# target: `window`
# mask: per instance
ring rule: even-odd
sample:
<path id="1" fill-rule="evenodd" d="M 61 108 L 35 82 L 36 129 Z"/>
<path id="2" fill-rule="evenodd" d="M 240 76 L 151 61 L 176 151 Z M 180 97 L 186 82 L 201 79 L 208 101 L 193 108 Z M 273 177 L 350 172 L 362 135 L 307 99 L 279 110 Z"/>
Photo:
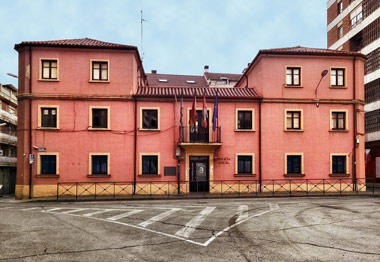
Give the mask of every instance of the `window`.
<path id="1" fill-rule="evenodd" d="M 91 170 L 92 170 L 91 174 L 94 175 L 107 175 L 108 173 L 108 155 L 91 155 Z"/>
<path id="2" fill-rule="evenodd" d="M 302 111 L 298 111 L 286 110 L 286 130 L 302 130 L 301 125 L 301 115 Z"/>
<path id="3" fill-rule="evenodd" d="M 158 161 L 159 163 L 158 156 L 156 155 L 143 155 L 142 158 L 142 173 L 140 174 L 158 174 Z"/>
<path id="4" fill-rule="evenodd" d="M 331 86 L 344 86 L 345 84 L 345 80 L 344 82 L 345 76 L 345 69 L 341 68 L 331 68 L 330 73 L 331 78 L 330 83 L 331 81 Z"/>
<path id="5" fill-rule="evenodd" d="M 142 128 L 145 129 L 158 129 L 158 110 L 156 109 L 143 109 L 142 112 Z"/>
<path id="6" fill-rule="evenodd" d="M 37 172 L 38 175 L 57 175 L 59 174 L 59 170 L 58 153 L 52 153 L 48 152 L 50 153 L 38 153 L 38 157 Z"/>
<path id="7" fill-rule="evenodd" d="M 349 174 L 349 169 L 348 154 L 331 154 L 330 157 L 330 175 L 333 176 L 348 176 Z"/>
<path id="8" fill-rule="evenodd" d="M 286 85 L 291 86 L 299 86 L 301 85 L 300 81 L 301 75 L 301 68 L 299 67 L 287 67 L 286 70 Z"/>
<path id="9" fill-rule="evenodd" d="M 253 162 L 253 156 L 243 155 L 238 155 L 237 157 L 238 161 L 237 166 L 237 174 L 252 174 L 253 172 L 252 168 Z"/>
<path id="10" fill-rule="evenodd" d="M 362 21 L 362 5 L 359 5 L 355 10 L 351 12 L 350 17 L 351 25 L 352 29 L 354 27 Z"/>
<path id="11" fill-rule="evenodd" d="M 109 107 L 90 107 L 90 129 L 98 129 L 96 130 L 103 129 L 110 129 L 110 111 Z"/>
<path id="12" fill-rule="evenodd" d="M 346 112 L 331 112 L 331 122 L 332 120 L 331 126 L 331 130 L 346 130 Z"/>
<path id="13" fill-rule="evenodd" d="M 38 128 L 55 129 L 59 129 L 59 106 L 57 105 L 38 105 Z"/>
<path id="14" fill-rule="evenodd" d="M 140 107 L 140 130 L 160 130 L 160 120 L 159 122 L 160 116 L 160 108 L 158 107 Z"/>
<path id="15" fill-rule="evenodd" d="M 286 174 L 301 174 L 303 173 L 302 162 L 302 155 L 287 155 L 286 158 Z"/>
<path id="16" fill-rule="evenodd" d="M 41 110 L 41 127 L 49 127 L 56 128 L 57 126 L 57 109 L 55 108 L 46 108 L 42 107 Z"/>
<path id="17" fill-rule="evenodd" d="M 340 0 L 337 2 L 337 8 L 338 14 L 342 13 L 343 9 L 343 2 L 344 1 Z"/>
<path id="18" fill-rule="evenodd" d="M 109 75 L 108 77 L 109 71 L 109 65 L 108 61 L 92 61 L 91 68 L 91 80 L 100 81 L 108 81 Z"/>
<path id="19" fill-rule="evenodd" d="M 58 78 L 58 63 L 56 59 L 41 59 L 41 79 L 48 79 L 57 80 Z"/>
<path id="20" fill-rule="evenodd" d="M 343 35 L 343 26 L 341 25 L 337 27 L 338 37 L 339 40 Z"/>
<path id="21" fill-rule="evenodd" d="M 346 156 L 332 156 L 332 173 L 335 174 L 346 174 Z"/>
<path id="22" fill-rule="evenodd" d="M 253 123 L 252 118 L 253 114 L 253 110 L 237 110 L 237 130 L 253 130 Z"/>

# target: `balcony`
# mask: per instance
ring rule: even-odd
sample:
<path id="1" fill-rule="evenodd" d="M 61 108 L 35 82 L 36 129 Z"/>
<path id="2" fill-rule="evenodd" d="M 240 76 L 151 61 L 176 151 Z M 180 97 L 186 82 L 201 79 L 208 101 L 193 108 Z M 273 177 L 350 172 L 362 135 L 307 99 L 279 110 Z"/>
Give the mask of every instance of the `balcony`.
<path id="1" fill-rule="evenodd" d="M 16 167 L 17 163 L 17 159 L 16 157 L 0 156 L 0 166 L 12 166 Z"/>
<path id="2" fill-rule="evenodd" d="M 11 134 L 4 133 L 0 133 L 0 143 L 13 145 L 17 145 L 17 137 L 15 135 Z"/>
<path id="3" fill-rule="evenodd" d="M 2 121 L 11 123 L 15 125 L 17 125 L 17 116 L 1 109 L 0 110 L 0 118 Z"/>
<path id="4" fill-rule="evenodd" d="M 214 149 L 221 146 L 222 142 L 221 141 L 221 127 L 217 127 L 214 132 L 212 127 L 205 128 L 198 125 L 194 127 L 185 126 L 183 127 L 179 127 L 179 145 L 184 148 L 195 147 L 195 146 L 208 147 Z"/>
<path id="5" fill-rule="evenodd" d="M 18 103 L 17 98 L 14 93 L 15 92 L 11 92 L 7 89 L 3 87 L 1 87 L 0 96 L 6 100 L 14 104 L 15 105 L 19 104 Z"/>

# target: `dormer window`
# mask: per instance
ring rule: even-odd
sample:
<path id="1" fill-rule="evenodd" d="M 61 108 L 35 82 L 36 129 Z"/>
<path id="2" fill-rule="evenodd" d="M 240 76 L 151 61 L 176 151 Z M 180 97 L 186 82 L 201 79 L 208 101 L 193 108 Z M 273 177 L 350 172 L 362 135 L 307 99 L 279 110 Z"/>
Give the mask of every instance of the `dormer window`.
<path id="1" fill-rule="evenodd" d="M 158 81 L 160 82 L 167 83 L 169 81 L 166 79 L 159 79 Z"/>
<path id="2" fill-rule="evenodd" d="M 224 85 L 225 84 L 229 84 L 229 79 L 226 77 L 222 77 L 220 78 Z"/>
<path id="3" fill-rule="evenodd" d="M 190 84 L 194 84 L 197 83 L 193 80 L 186 80 L 186 83 Z"/>

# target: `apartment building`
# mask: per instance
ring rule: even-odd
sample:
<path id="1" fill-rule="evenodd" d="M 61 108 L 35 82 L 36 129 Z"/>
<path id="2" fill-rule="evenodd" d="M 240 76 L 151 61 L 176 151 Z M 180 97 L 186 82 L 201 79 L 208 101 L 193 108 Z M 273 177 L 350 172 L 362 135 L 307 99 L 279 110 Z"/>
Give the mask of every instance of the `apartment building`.
<path id="1" fill-rule="evenodd" d="M 217 193 L 219 189 L 245 190 L 236 183 L 243 180 L 248 183 L 245 189 L 260 188 L 268 181 L 276 180 L 279 189 L 289 187 L 289 180 L 297 179 L 297 189 L 310 181 L 344 181 L 348 190 L 355 190 L 355 183 L 364 177 L 364 57 L 360 53 L 300 47 L 261 50 L 232 87 L 220 87 L 207 83 L 212 77 L 145 73 L 136 47 L 111 43 L 86 38 L 68 40 L 25 42 L 14 45 L 19 54 L 19 101 L 18 164 L 16 194 L 18 198 L 60 195 L 59 183 L 81 183 L 88 186 L 71 186 L 64 191 L 83 195 L 98 190 L 105 193 L 111 185 L 115 190 L 114 194 L 149 194 L 173 192 L 184 194 L 195 192 Z"/>
<path id="2" fill-rule="evenodd" d="M 17 89 L 13 85 L 9 84 L 0 85 L 0 102 L 1 106 L 0 111 L 0 184 L 2 187 L 0 190 L 0 194 L 13 194 L 15 190 L 16 178 L 16 168 L 17 156 L 16 158 L 17 150 L 17 137 L 16 133 L 17 125 L 17 97 L 16 99 Z"/>
<path id="3" fill-rule="evenodd" d="M 366 104 L 364 109 L 365 113 L 366 151 L 367 159 L 366 176 L 370 179 L 376 179 L 380 183 L 380 0 L 331 0 L 327 2 L 327 23 L 328 49 L 341 50 L 360 52 L 368 56 L 365 65 L 365 74 L 364 78 L 365 88 L 365 98 Z"/>

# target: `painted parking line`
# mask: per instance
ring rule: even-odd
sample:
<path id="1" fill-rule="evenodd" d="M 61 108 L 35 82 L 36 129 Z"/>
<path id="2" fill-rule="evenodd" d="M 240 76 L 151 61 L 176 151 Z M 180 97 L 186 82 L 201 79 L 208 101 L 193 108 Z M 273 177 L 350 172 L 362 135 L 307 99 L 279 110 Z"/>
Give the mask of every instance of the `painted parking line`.
<path id="1" fill-rule="evenodd" d="M 78 212 L 83 211 L 88 209 L 86 208 L 80 208 L 71 210 L 67 211 L 61 213 L 63 214 L 69 214 Z"/>
<path id="2" fill-rule="evenodd" d="M 279 205 L 277 204 L 271 204 L 273 203 L 269 204 L 270 209 L 272 210 L 279 209 Z"/>
<path id="3" fill-rule="evenodd" d="M 118 220 L 122 218 L 128 217 L 138 213 L 143 212 L 143 210 L 131 210 L 133 211 L 129 211 L 129 212 L 118 215 L 108 218 L 106 219 L 109 220 L 114 221 Z"/>
<path id="4" fill-rule="evenodd" d="M 93 212 L 84 214 L 81 216 L 88 217 L 89 217 L 100 214 L 112 211 L 115 211 L 115 209 L 103 209 L 105 210 L 100 210 Z"/>
<path id="5" fill-rule="evenodd" d="M 53 209 L 45 210 L 40 211 L 42 212 L 51 212 L 61 210 L 65 208 L 54 208 Z"/>
<path id="6" fill-rule="evenodd" d="M 192 219 L 180 230 L 175 233 L 175 235 L 181 236 L 187 238 L 191 235 L 190 234 L 194 232 L 196 228 L 197 227 L 202 223 L 209 214 L 211 214 L 216 207 L 206 207 L 206 208 L 202 210 L 199 214 Z"/>
<path id="7" fill-rule="evenodd" d="M 151 218 L 150 219 L 139 224 L 139 226 L 144 227 L 144 228 L 156 222 L 158 222 L 174 213 L 182 209 L 178 208 L 173 208 L 165 212 Z"/>
<path id="8" fill-rule="evenodd" d="M 31 207 L 29 208 L 21 209 L 22 211 L 26 211 L 38 209 L 41 209 L 41 207 Z"/>
<path id="9" fill-rule="evenodd" d="M 248 217 L 248 205 L 239 205 L 238 218 L 237 217 L 236 222 L 238 222 L 244 219 L 247 219 Z"/>

